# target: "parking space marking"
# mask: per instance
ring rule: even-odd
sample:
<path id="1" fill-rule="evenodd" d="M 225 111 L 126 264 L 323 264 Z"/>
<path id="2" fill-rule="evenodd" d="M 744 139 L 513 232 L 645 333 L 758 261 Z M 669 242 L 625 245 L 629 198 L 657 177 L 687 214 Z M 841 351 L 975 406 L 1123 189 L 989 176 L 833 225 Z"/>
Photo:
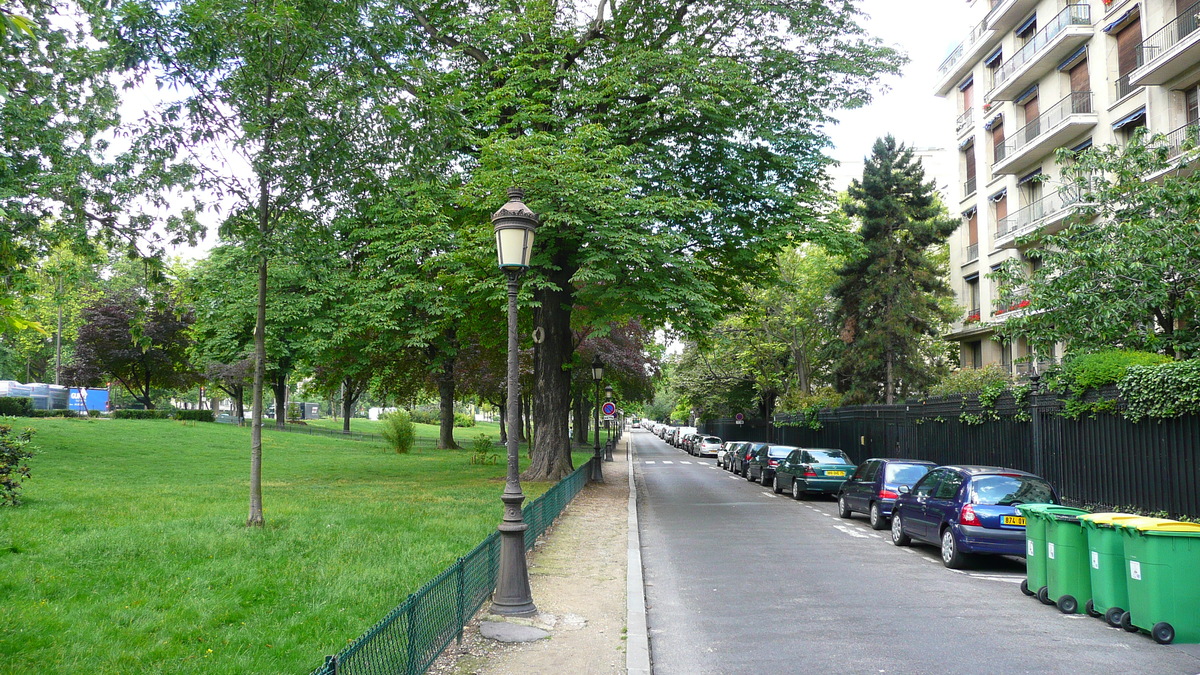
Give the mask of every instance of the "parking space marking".
<path id="1" fill-rule="evenodd" d="M 769 498 L 777 498 L 777 495 L 770 493 L 763 492 L 758 494 L 762 495 L 761 496 Z"/>
<path id="2" fill-rule="evenodd" d="M 670 460 L 665 460 L 661 463 L 666 464 L 673 464 L 674 462 Z"/>
<path id="3" fill-rule="evenodd" d="M 857 538 L 870 538 L 869 535 L 864 534 L 848 527 L 843 525 L 834 525 L 833 527 L 838 530 L 852 537 Z"/>
<path id="4" fill-rule="evenodd" d="M 647 460 L 643 462 L 646 464 L 655 464 L 655 460 Z"/>
<path id="5" fill-rule="evenodd" d="M 680 464 L 689 464 L 689 465 L 693 462 L 680 460 Z"/>

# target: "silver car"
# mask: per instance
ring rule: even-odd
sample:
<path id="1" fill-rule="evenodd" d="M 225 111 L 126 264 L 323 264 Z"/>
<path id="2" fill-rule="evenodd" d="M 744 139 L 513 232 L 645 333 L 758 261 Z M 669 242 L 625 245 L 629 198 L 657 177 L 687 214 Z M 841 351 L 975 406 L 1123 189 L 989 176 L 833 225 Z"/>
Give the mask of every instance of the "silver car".
<path id="1" fill-rule="evenodd" d="M 722 440 L 714 436 L 701 436 L 694 442 L 695 454 L 702 457 L 709 456 L 716 457 L 719 451 L 722 447 Z"/>

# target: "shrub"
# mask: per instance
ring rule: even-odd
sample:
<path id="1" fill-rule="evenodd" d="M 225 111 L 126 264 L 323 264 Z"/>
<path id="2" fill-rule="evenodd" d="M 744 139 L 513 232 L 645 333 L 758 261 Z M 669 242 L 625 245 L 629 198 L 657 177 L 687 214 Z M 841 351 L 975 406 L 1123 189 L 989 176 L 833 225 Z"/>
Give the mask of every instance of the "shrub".
<path id="1" fill-rule="evenodd" d="M 820 431 L 822 425 L 818 417 L 820 409 L 833 408 L 842 405 L 842 396 L 832 388 L 826 387 L 819 389 L 811 395 L 785 396 L 780 406 L 784 411 L 802 417 L 789 423 L 781 423 L 782 426 L 801 426 Z"/>
<path id="2" fill-rule="evenodd" d="M 383 423 L 382 434 L 387 442 L 394 448 L 397 453 L 402 454 L 409 452 L 413 445 L 415 437 L 415 428 L 409 412 L 402 409 L 385 414 L 381 419 Z"/>
<path id="3" fill-rule="evenodd" d="M 1153 353 L 1127 350 L 1112 350 L 1077 355 L 1065 362 L 1060 372 L 1052 378 L 1049 384 L 1051 389 L 1066 394 L 1062 415 L 1073 420 L 1084 414 L 1094 415 L 1101 412 L 1113 413 L 1116 409 L 1115 401 L 1108 399 L 1086 401 L 1085 394 L 1090 390 L 1120 382 L 1129 368 L 1136 366 L 1152 366 L 1172 362 L 1169 357 Z"/>
<path id="4" fill-rule="evenodd" d="M 7 416 L 26 417 L 31 416 L 32 410 L 32 400 L 28 397 L 0 397 L 0 416 Z"/>
<path id="5" fill-rule="evenodd" d="M 87 413 L 89 417 L 94 418 L 98 418 L 102 414 L 100 410 L 88 410 Z"/>
<path id="6" fill-rule="evenodd" d="M 463 413 L 454 413 L 454 427 L 466 428 L 475 426 L 476 422 L 473 416 Z"/>
<path id="7" fill-rule="evenodd" d="M 1124 416 L 1135 422 L 1147 417 L 1164 418 L 1200 413 L 1200 361 L 1189 360 L 1156 365 L 1130 366 L 1117 386 L 1127 405 Z"/>
<path id="8" fill-rule="evenodd" d="M 31 473 L 27 461 L 34 454 L 30 445 L 33 431 L 28 429 L 14 434 L 11 426 L 0 424 L 0 505 L 16 506 L 20 504 L 20 485 Z"/>
<path id="9" fill-rule="evenodd" d="M 57 417 L 68 418 L 77 417 L 78 415 L 76 411 L 67 409 L 56 409 L 54 410 L 32 410 L 28 416 L 38 418 L 52 418 Z"/>
<path id="10" fill-rule="evenodd" d="M 201 409 L 177 410 L 175 414 L 175 419 L 183 421 L 214 422 L 216 418 L 211 410 Z"/>
<path id="11" fill-rule="evenodd" d="M 493 464 L 498 461 L 499 455 L 496 451 L 496 446 L 488 435 L 480 433 L 472 443 L 472 456 L 470 462 L 472 464 Z"/>
<path id="12" fill-rule="evenodd" d="M 422 406 L 409 411 L 411 421 L 415 423 L 429 424 L 436 425 L 440 423 L 440 413 L 438 409 L 426 406 Z"/>
<path id="13" fill-rule="evenodd" d="M 996 364 L 991 364 L 981 368 L 963 368 L 950 373 L 939 382 L 929 387 L 928 396 L 949 396 L 956 395 L 969 396 L 976 395 L 997 388 L 1003 389 L 1009 385 L 1011 378 L 1006 370 Z"/>
<path id="14" fill-rule="evenodd" d="M 112 415 L 114 419 L 169 419 L 171 411 L 156 410 L 122 409 L 114 411 Z"/>

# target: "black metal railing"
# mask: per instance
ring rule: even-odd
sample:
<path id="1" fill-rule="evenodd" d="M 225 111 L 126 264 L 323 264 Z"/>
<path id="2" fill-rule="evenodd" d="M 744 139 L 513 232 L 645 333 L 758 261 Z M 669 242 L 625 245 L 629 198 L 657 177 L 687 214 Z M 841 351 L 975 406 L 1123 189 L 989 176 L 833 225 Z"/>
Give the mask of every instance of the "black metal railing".
<path id="1" fill-rule="evenodd" d="M 1071 93 L 1056 103 L 995 146 L 994 153 L 997 162 L 1002 160 L 1018 152 L 1023 148 L 1032 144 L 1041 136 L 1056 129 L 1074 115 L 1094 113 L 1091 91 L 1080 91 Z"/>
<path id="2" fill-rule="evenodd" d="M 976 192 L 977 179 L 973 177 L 966 180 L 963 184 L 963 198 L 968 197 Z"/>
<path id="3" fill-rule="evenodd" d="M 1071 4 L 1054 17 L 1013 55 L 998 68 L 994 76 L 994 86 L 986 98 L 991 99 L 995 90 L 1003 85 L 1024 66 L 1034 60 L 1052 40 L 1069 27 L 1078 25 L 1090 26 L 1090 7 L 1085 4 Z"/>
<path id="4" fill-rule="evenodd" d="M 1200 125 L 1192 123 L 1178 128 L 1167 133 L 1151 142 L 1152 147 L 1165 147 L 1168 151 L 1168 158 L 1173 159 L 1182 155 L 1185 151 L 1196 148 L 1200 141 Z"/>
<path id="5" fill-rule="evenodd" d="M 1115 82 L 1115 90 L 1116 100 L 1122 99 L 1140 89 L 1142 87 L 1132 85 L 1130 81 L 1130 75 L 1126 74 L 1117 78 Z"/>
<path id="6" fill-rule="evenodd" d="M 1177 17 L 1143 40 L 1136 48 L 1136 63 L 1138 68 L 1151 63 L 1165 54 L 1172 47 L 1195 32 L 1200 25 L 1200 2 L 1197 2 L 1180 13 Z"/>
<path id="7" fill-rule="evenodd" d="M 492 532 L 482 543 L 407 598 L 375 625 L 337 654 L 329 657 L 310 675 L 358 675 L 373 674 L 418 675 L 425 672 L 432 663 L 455 638 L 461 639 L 463 628 L 494 591 L 499 564 L 500 546 L 499 532 Z M 524 519 L 528 527 L 524 534 L 525 547 L 529 550 L 569 503 L 585 486 L 591 473 L 591 459 L 523 509 Z"/>

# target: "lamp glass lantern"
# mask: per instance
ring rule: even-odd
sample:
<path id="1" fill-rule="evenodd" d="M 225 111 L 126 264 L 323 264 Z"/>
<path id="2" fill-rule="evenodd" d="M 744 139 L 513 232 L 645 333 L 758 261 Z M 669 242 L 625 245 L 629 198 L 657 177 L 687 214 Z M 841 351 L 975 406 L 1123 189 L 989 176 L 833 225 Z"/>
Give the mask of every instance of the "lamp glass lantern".
<path id="1" fill-rule="evenodd" d="M 591 365 L 591 371 L 592 379 L 596 382 L 603 380 L 604 366 L 598 355 L 594 359 Z"/>
<path id="2" fill-rule="evenodd" d="M 508 193 L 509 201 L 491 217 L 494 224 L 499 268 L 508 271 L 523 271 L 529 267 L 533 246 L 534 235 L 538 222 L 538 217 L 523 202 L 524 192 L 519 188 L 509 188 Z"/>
<path id="3" fill-rule="evenodd" d="M 604 389 L 606 394 L 606 400 L 610 401 L 613 399 L 613 395 L 614 391 L 612 385 L 606 385 Z"/>

